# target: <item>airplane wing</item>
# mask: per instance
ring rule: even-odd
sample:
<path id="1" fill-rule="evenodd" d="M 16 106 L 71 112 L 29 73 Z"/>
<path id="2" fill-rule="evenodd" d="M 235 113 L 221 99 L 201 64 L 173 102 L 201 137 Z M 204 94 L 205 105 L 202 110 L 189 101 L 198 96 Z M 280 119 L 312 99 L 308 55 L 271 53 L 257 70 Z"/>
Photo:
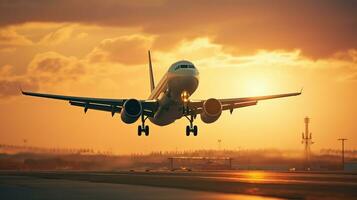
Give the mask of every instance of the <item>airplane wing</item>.
<path id="1" fill-rule="evenodd" d="M 243 107 L 257 105 L 258 101 L 271 99 L 287 97 L 295 96 L 299 95 L 303 92 L 301 90 L 300 92 L 290 93 L 271 95 L 263 96 L 249 97 L 237 98 L 217 99 L 221 102 L 222 106 L 222 110 L 228 110 L 232 113 L 234 109 Z M 197 114 L 201 114 L 204 101 L 205 100 L 198 100 L 190 102 L 189 101 L 189 106 L 192 110 L 192 113 L 189 113 L 194 115 Z"/>
<path id="2" fill-rule="evenodd" d="M 25 95 L 38 97 L 55 99 L 69 101 L 70 105 L 74 106 L 83 107 L 85 112 L 89 109 L 104 111 L 111 112 L 112 116 L 116 113 L 120 113 L 121 110 L 124 104 L 127 99 L 115 99 L 101 98 L 83 97 L 69 96 L 50 94 L 27 92 L 22 91 L 22 94 Z M 149 116 L 153 116 L 154 112 L 157 108 L 157 102 L 154 100 L 141 100 L 141 101 L 143 108 L 144 115 Z"/>

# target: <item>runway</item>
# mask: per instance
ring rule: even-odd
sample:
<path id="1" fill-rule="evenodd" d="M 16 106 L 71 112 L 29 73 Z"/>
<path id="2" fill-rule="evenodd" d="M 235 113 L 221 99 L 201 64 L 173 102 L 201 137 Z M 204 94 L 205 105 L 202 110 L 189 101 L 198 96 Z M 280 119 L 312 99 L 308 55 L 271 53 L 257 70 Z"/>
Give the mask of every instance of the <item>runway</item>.
<path id="1" fill-rule="evenodd" d="M 9 171 L 5 172 L 0 172 L 0 194 L 8 199 L 20 199 L 15 197 L 23 195 L 29 199 L 49 199 L 47 198 L 56 199 L 132 199 L 357 199 L 357 174 L 350 173 L 296 172 L 247 171 L 193 172 L 92 172 L 68 171 L 34 172 L 20 172 Z"/>

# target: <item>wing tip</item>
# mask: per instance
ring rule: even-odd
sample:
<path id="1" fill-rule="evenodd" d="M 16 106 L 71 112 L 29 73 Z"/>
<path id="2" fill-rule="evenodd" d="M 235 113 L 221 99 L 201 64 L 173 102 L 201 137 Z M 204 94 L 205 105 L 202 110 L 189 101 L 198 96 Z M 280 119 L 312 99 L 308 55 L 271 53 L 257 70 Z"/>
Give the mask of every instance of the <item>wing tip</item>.
<path id="1" fill-rule="evenodd" d="M 18 88 L 21 93 L 21 94 L 25 95 L 27 93 L 25 92 L 24 92 L 20 84 L 18 87 Z"/>
<path id="2" fill-rule="evenodd" d="M 299 95 L 302 94 L 304 88 L 303 86 L 300 90 Z"/>
<path id="3" fill-rule="evenodd" d="M 21 88 L 19 89 L 22 95 L 30 95 L 30 96 L 34 93 L 30 92 L 21 90 L 23 89 Z"/>

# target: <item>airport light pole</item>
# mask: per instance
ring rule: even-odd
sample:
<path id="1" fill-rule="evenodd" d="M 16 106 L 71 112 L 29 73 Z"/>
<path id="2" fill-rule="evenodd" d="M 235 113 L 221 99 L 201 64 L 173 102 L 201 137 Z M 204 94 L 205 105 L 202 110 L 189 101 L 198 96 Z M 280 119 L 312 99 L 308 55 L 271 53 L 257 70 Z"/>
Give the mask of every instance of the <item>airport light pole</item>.
<path id="1" fill-rule="evenodd" d="M 311 145 L 315 143 L 312 140 L 312 134 L 313 133 L 309 132 L 309 128 L 310 118 L 306 117 L 304 118 L 305 126 L 305 132 L 302 133 L 302 144 L 304 144 L 304 152 L 305 156 L 304 167 L 305 170 L 310 170 L 310 166 L 311 150 Z"/>
<path id="2" fill-rule="evenodd" d="M 342 154 L 342 170 L 344 170 L 344 162 L 345 164 L 344 159 L 344 142 L 348 139 L 344 138 L 340 138 L 337 140 L 341 141 L 342 148 L 341 152 Z"/>

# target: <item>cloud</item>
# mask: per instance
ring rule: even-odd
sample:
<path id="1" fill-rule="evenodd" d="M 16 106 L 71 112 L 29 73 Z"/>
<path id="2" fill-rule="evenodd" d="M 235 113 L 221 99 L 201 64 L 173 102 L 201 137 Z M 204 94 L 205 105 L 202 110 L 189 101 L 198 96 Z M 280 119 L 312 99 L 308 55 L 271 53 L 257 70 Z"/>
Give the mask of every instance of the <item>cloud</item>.
<path id="1" fill-rule="evenodd" d="M 351 49 L 357 47 L 357 14 L 356 10 L 357 2 L 352 0 L 343 1 L 333 0 L 294 0 L 290 1 L 280 0 L 241 0 L 208 1 L 199 0 L 193 1 L 177 0 L 167 1 L 163 0 L 153 1 L 123 1 L 105 0 L 101 1 L 91 0 L 65 1 L 56 0 L 48 1 L 39 1 L 14 0 L 1 3 L 0 8 L 0 27 L 29 22 L 65 22 L 87 24 L 93 24 L 101 26 L 132 27 L 141 27 L 144 33 L 156 35 L 163 46 L 180 42 L 183 38 L 204 37 L 210 37 L 217 43 L 233 48 L 240 54 L 248 54 L 260 49 L 272 50 L 281 49 L 288 50 L 301 49 L 303 54 L 315 58 L 322 58 L 330 56 L 336 52 Z"/>
<path id="2" fill-rule="evenodd" d="M 336 59 L 344 60 L 349 61 L 355 63 L 357 63 L 357 49 L 351 49 L 347 51 L 342 51 L 335 53 L 333 57 Z"/>
<path id="3" fill-rule="evenodd" d="M 4 66 L 0 66 L 0 73 L 1 77 L 7 77 L 13 75 L 13 66 L 11 65 L 2 65 Z"/>
<path id="4" fill-rule="evenodd" d="M 27 67 L 26 73 L 21 75 L 13 73 L 13 67 L 10 65 L 5 65 L 0 68 L 0 97 L 2 98 L 15 96 L 20 94 L 19 89 L 21 88 L 25 90 L 37 91 L 37 90 L 46 85 L 60 85 L 79 80 L 83 76 L 85 76 L 87 71 L 84 66 L 82 62 L 78 59 L 74 57 L 67 57 L 55 52 L 47 52 L 35 55 L 34 57 Z"/>
<path id="5" fill-rule="evenodd" d="M 7 47 L 12 46 L 21 46 L 32 45 L 33 43 L 31 40 L 24 36 L 16 32 L 14 29 L 10 28 L 5 28 L 7 29 L 0 29 L 0 47 L 3 46 Z"/>
<path id="6" fill-rule="evenodd" d="M 19 95 L 21 91 L 20 90 L 21 88 L 25 88 L 27 90 L 36 91 L 38 88 L 38 83 L 32 80 L 21 79 L 7 80 L 1 80 L 0 78 L 0 97 L 1 99 L 15 96 Z"/>
<path id="7" fill-rule="evenodd" d="M 67 57 L 55 52 L 47 52 L 45 53 L 37 54 L 30 63 L 28 67 L 28 75 L 40 80 L 44 82 L 54 82 L 68 80 L 74 80 L 78 79 L 79 75 L 84 75 L 86 71 L 85 70 L 84 66 L 81 61 L 74 57 Z"/>
<path id="8" fill-rule="evenodd" d="M 20 94 L 20 88 L 23 88 L 36 90 L 38 87 L 38 85 L 36 81 L 32 79 L 30 79 L 24 76 L 20 76 L 16 75 L 12 72 L 14 67 L 10 65 L 5 65 L 0 67 L 0 98 L 3 99 L 3 98 L 15 96 Z"/>
<path id="9" fill-rule="evenodd" d="M 64 42 L 70 38 L 74 29 L 74 28 L 73 24 L 72 26 L 66 26 L 58 29 L 53 32 L 50 33 L 43 37 L 39 43 L 39 44 L 44 45 L 56 45 L 60 44 Z"/>
<path id="10" fill-rule="evenodd" d="M 104 40 L 86 55 L 81 58 L 71 56 L 67 56 L 53 51 L 36 54 L 29 63 L 24 74 L 14 73 L 14 67 L 10 65 L 3 65 L 0 69 L 0 97 L 9 97 L 18 94 L 17 90 L 20 86 L 25 89 L 42 90 L 48 88 L 55 89 L 61 88 L 61 92 L 65 87 L 70 88 L 73 84 L 80 85 L 84 88 L 90 88 L 94 85 L 102 84 L 109 88 L 117 87 L 118 76 L 121 83 L 126 82 L 128 85 L 130 81 L 137 81 L 134 75 L 127 79 L 125 75 L 138 73 L 138 67 L 133 68 L 128 66 L 134 65 L 143 66 L 142 64 L 147 62 L 147 56 L 146 51 L 154 41 L 154 37 L 150 37 L 138 35 L 127 35 L 122 37 L 109 38 Z M 294 70 L 300 71 L 308 69 L 317 73 L 326 73 L 331 79 L 350 80 L 356 80 L 357 65 L 355 61 L 356 55 L 356 51 L 352 50 L 345 52 L 341 52 L 333 58 L 314 60 L 308 57 L 303 56 L 299 50 L 288 51 L 278 50 L 271 51 L 263 50 L 247 55 L 237 55 L 226 50 L 224 45 L 215 43 L 208 37 L 203 37 L 190 40 L 185 40 L 179 43 L 175 48 L 170 51 L 153 51 L 155 66 L 170 66 L 174 60 L 187 59 L 192 60 L 197 67 L 201 69 L 214 67 L 215 68 L 229 67 L 230 69 L 239 68 L 243 70 L 254 69 L 259 71 Z M 157 68 L 157 70 L 166 70 L 166 68 Z M 113 85 L 108 87 L 108 83 Z"/>
<path id="11" fill-rule="evenodd" d="M 78 39 L 82 39 L 88 37 L 88 33 L 84 32 L 82 32 L 76 35 L 77 40 Z"/>
<path id="12" fill-rule="evenodd" d="M 67 87 L 74 83 L 80 84 L 79 82 L 84 81 L 84 84 L 95 84 L 95 80 L 99 77 L 104 81 L 108 81 L 112 75 L 116 77 L 122 73 L 124 66 L 131 65 L 138 65 L 147 61 L 147 52 L 152 42 L 152 37 L 148 37 L 139 35 L 130 35 L 113 38 L 105 39 L 91 51 L 80 59 L 73 56 L 66 56 L 57 52 L 51 51 L 35 54 L 26 67 L 23 74 L 13 73 L 14 69 L 13 65 L 4 65 L 0 67 L 0 96 L 3 98 L 18 95 L 18 91 L 21 86 L 25 90 L 31 90 L 35 91 L 47 88 L 55 89 L 56 88 Z"/>
<path id="13" fill-rule="evenodd" d="M 139 35 L 130 35 L 128 36 L 123 36 L 115 38 L 107 39 L 104 40 L 96 47 L 90 52 L 87 58 L 93 63 L 103 63 L 108 62 L 121 63 L 127 65 L 134 65 L 141 64 L 147 62 L 147 51 L 150 47 L 152 42 L 152 38 Z"/>

